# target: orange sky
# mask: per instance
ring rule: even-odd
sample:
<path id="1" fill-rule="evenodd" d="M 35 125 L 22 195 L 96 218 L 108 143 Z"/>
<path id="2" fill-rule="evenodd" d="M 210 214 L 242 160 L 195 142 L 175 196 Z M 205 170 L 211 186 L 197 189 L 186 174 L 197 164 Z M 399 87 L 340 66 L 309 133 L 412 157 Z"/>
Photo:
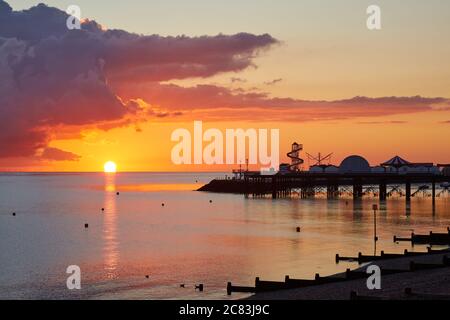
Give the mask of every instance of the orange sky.
<path id="1" fill-rule="evenodd" d="M 0 93 L 8 99 L 0 130 L 0 171 L 100 171 L 107 160 L 116 161 L 119 171 L 209 171 L 230 170 L 230 166 L 175 166 L 170 159 L 173 143 L 170 139 L 172 131 L 178 128 L 192 129 L 194 119 L 203 121 L 205 128 L 231 129 L 236 128 L 280 128 L 282 163 L 292 141 L 303 143 L 306 153 L 333 153 L 332 163 L 337 164 L 347 155 L 359 153 L 375 165 L 397 154 L 413 162 L 449 163 L 450 159 L 449 137 L 450 133 L 450 55 L 448 4 L 432 0 L 427 8 L 420 2 L 412 1 L 406 13 L 403 5 L 381 1 L 384 19 L 382 31 L 370 32 L 365 27 L 365 7 L 361 2 L 349 1 L 344 7 L 332 3 L 324 8 L 311 1 L 284 7 L 262 2 L 258 7 L 260 15 L 272 13 L 273 19 L 261 21 L 249 13 L 256 7 L 246 4 L 240 9 L 248 19 L 237 16 L 234 22 L 221 23 L 211 15 L 187 10 L 186 14 L 196 18 L 189 23 L 179 16 L 179 24 L 166 25 L 157 14 L 151 19 L 139 20 L 140 12 L 150 10 L 145 3 L 131 7 L 135 19 L 113 19 L 115 11 L 120 12 L 121 5 L 112 6 L 108 12 L 100 11 L 94 3 L 81 1 L 82 8 L 105 25 L 97 42 L 109 49 L 104 52 L 90 44 L 75 43 L 84 50 L 66 50 L 71 39 L 50 19 L 44 31 L 53 30 L 55 35 L 40 35 L 38 40 L 20 39 L 33 55 L 26 55 L 19 44 L 0 48 L 0 55 L 24 56 L 23 61 L 14 62 L 21 67 L 0 64 L 0 74 L 5 74 L 5 86 L 0 85 Z M 107 28 L 122 28 L 140 34 L 137 39 L 125 33 L 106 33 Z M 145 37 L 155 32 L 162 34 L 188 34 L 185 38 Z M 237 3 L 231 3 L 218 11 L 230 18 Z M 32 5 L 34 1 L 18 1 L 16 10 Z M 45 38 L 62 40 L 48 49 Z M 40 19 L 29 28 L 40 30 Z M 31 59 L 36 59 L 36 64 L 28 71 Z M 9 77 L 10 70 L 22 73 Z M 30 22 L 34 20 L 33 12 L 28 12 Z M 63 5 L 49 1 L 64 11 Z M 225 32 L 228 36 L 214 36 L 219 32 Z M 195 37 L 205 33 L 213 36 Z M 24 82 L 17 85 L 16 78 Z M 246 31 L 251 34 L 237 34 Z"/>
<path id="2" fill-rule="evenodd" d="M 449 124 L 439 124 L 442 114 L 413 114 L 394 118 L 374 118 L 313 123 L 257 123 L 239 122 L 203 122 L 204 130 L 211 127 L 220 128 L 224 133 L 226 128 L 280 128 L 280 147 L 283 161 L 287 161 L 285 154 L 294 140 L 303 143 L 305 151 L 314 154 L 318 152 L 327 153 L 334 152 L 332 162 L 338 164 L 348 154 L 359 154 L 364 156 L 374 165 L 378 164 L 392 156 L 398 154 L 411 161 L 420 162 L 448 162 L 450 155 L 447 138 L 450 134 Z M 85 132 L 82 139 L 56 140 L 52 142 L 51 146 L 83 155 L 79 161 L 56 161 L 45 163 L 39 162 L 39 166 L 30 166 L 18 167 L 17 170 L 36 171 L 101 171 L 105 161 L 112 160 L 116 162 L 120 171 L 216 171 L 227 170 L 238 166 L 173 165 L 170 158 L 171 150 L 176 143 L 169 140 L 173 129 L 186 128 L 193 132 L 193 122 L 159 122 L 142 124 L 142 132 L 137 132 L 132 128 L 114 129 L 107 132 L 96 130 Z M 408 123 L 390 124 L 367 124 L 371 121 L 381 122 L 393 119 L 400 119 Z"/>

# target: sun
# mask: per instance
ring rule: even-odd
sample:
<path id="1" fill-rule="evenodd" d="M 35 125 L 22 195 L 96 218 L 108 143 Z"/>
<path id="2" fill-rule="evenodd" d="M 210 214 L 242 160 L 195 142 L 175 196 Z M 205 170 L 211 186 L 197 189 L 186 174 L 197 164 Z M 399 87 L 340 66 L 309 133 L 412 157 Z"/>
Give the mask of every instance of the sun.
<path id="1" fill-rule="evenodd" d="M 115 173 L 117 171 L 117 167 L 115 163 L 113 161 L 109 161 L 104 164 L 104 172 L 107 173 Z"/>

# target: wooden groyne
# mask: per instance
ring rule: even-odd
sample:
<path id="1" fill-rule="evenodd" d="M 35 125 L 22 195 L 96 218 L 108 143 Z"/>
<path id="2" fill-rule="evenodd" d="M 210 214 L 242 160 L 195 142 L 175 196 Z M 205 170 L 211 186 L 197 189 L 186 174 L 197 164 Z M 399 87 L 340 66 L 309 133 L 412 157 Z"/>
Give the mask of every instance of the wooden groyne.
<path id="1" fill-rule="evenodd" d="M 234 285 L 230 282 L 227 283 L 227 294 L 230 295 L 234 292 L 247 293 L 255 293 L 266 292 L 290 289 L 296 289 L 314 286 L 347 281 L 367 278 L 369 274 L 362 270 L 355 270 L 347 269 L 344 273 L 340 274 L 323 277 L 316 273 L 314 279 L 295 279 L 286 274 L 284 281 L 271 281 L 261 280 L 260 277 L 255 277 L 255 286 L 238 286 Z M 336 264 L 340 261 L 356 261 L 360 263 L 409 257 L 423 256 L 433 254 L 444 254 L 441 263 L 426 263 L 410 261 L 408 268 L 404 269 L 393 269 L 380 267 L 381 275 L 389 275 L 401 273 L 450 267 L 450 259 L 446 254 L 450 254 L 449 249 L 441 250 L 433 250 L 429 247 L 427 252 L 410 252 L 406 250 L 401 254 L 385 253 L 383 250 L 379 256 L 373 255 L 364 255 L 360 252 L 357 257 L 343 257 L 336 254 Z"/>
<path id="2" fill-rule="evenodd" d="M 278 281 L 264 281 L 257 277 L 255 278 L 255 287 L 235 286 L 229 281 L 227 285 L 227 294 L 230 295 L 234 292 L 249 293 L 257 293 L 274 291 L 292 289 L 296 289 L 314 286 L 347 281 L 367 278 L 369 274 L 360 270 L 353 270 L 347 269 L 346 272 L 341 275 L 337 275 L 322 277 L 317 273 L 314 279 L 293 279 L 286 275 L 284 282 Z M 404 269 L 392 269 L 380 267 L 381 275 L 389 275 L 401 273 L 450 267 L 450 258 L 444 255 L 442 263 L 422 263 L 411 261 L 408 268 Z"/>
<path id="3" fill-rule="evenodd" d="M 405 249 L 403 254 L 387 253 L 386 254 L 383 250 L 379 256 L 375 255 L 363 255 L 360 251 L 357 257 L 351 257 L 341 256 L 337 253 L 335 259 L 336 263 L 343 261 L 357 262 L 360 264 L 368 262 L 391 259 L 409 257 L 421 256 L 433 254 L 442 254 L 448 252 L 448 250 L 434 250 L 429 247 L 427 252 L 411 252 Z"/>
<path id="4" fill-rule="evenodd" d="M 393 239 L 394 242 L 410 242 L 413 244 L 419 244 L 442 245 L 450 245 L 450 228 L 447 228 L 448 233 L 437 233 L 431 232 L 427 235 L 423 235 L 419 234 L 411 233 L 411 237 L 409 238 L 400 237 L 394 236 Z"/>

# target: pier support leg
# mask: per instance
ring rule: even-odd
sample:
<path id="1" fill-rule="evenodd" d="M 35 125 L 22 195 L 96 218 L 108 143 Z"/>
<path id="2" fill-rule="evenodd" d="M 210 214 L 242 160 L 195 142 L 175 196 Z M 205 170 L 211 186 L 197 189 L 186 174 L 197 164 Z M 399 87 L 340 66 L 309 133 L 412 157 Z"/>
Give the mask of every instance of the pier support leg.
<path id="1" fill-rule="evenodd" d="M 436 190 L 436 185 L 434 181 L 432 183 L 432 204 L 434 208 L 435 206 Z"/>
<path id="2" fill-rule="evenodd" d="M 249 198 L 249 185 L 248 178 L 246 177 L 244 177 L 244 191 L 245 189 L 244 194 L 245 198 Z"/>
<path id="3" fill-rule="evenodd" d="M 309 193 L 309 197 L 314 198 L 315 196 L 316 191 L 314 187 L 314 186 L 310 188 Z"/>
<path id="4" fill-rule="evenodd" d="M 330 199 L 335 199 L 337 196 L 338 190 L 338 186 L 334 185 L 328 185 L 327 188 L 327 198 Z"/>
<path id="5" fill-rule="evenodd" d="M 409 202 L 410 202 L 411 198 L 411 183 L 409 182 L 407 182 L 405 187 L 406 191 L 406 201 Z"/>
<path id="6" fill-rule="evenodd" d="M 356 184 L 354 184 L 353 187 L 353 197 L 354 199 L 358 199 L 362 198 L 362 192 L 363 194 L 362 190 L 363 191 L 362 185 Z"/>
<path id="7" fill-rule="evenodd" d="M 277 183 L 275 175 L 273 178 L 272 176 L 272 199 L 277 199 Z"/>
<path id="8" fill-rule="evenodd" d="M 387 188 L 386 183 L 382 183 L 381 185 L 380 183 L 379 190 L 379 198 L 381 201 L 385 201 L 387 197 Z"/>

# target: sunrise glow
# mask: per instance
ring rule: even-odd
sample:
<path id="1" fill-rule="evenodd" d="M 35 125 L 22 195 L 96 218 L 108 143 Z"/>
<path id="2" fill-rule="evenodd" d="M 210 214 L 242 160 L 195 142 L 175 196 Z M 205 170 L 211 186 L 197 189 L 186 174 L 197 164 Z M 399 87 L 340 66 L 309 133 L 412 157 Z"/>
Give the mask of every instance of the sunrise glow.
<path id="1" fill-rule="evenodd" d="M 104 164 L 104 172 L 107 173 L 116 173 L 117 169 L 117 165 L 112 161 L 109 161 Z"/>

